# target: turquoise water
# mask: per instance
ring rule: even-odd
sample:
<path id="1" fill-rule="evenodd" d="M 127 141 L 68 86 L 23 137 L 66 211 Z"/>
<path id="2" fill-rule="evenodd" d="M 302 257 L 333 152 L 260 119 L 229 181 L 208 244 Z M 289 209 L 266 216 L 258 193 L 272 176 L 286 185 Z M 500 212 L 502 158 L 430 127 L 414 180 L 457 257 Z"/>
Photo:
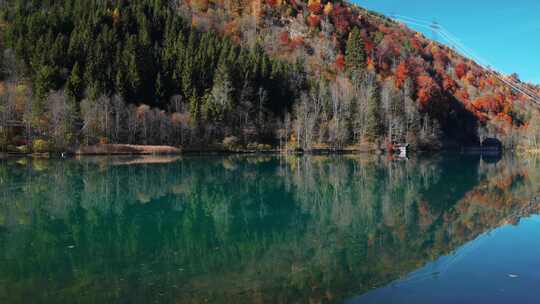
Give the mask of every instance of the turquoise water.
<path id="1" fill-rule="evenodd" d="M 374 156 L 225 156 L 85 158 L 74 160 L 12 159 L 0 161 L 0 303 L 510 303 L 539 303 L 540 298 L 540 212 L 540 159 L 506 156 L 501 159 L 485 159 L 472 155 L 440 155 L 397 160 Z"/>

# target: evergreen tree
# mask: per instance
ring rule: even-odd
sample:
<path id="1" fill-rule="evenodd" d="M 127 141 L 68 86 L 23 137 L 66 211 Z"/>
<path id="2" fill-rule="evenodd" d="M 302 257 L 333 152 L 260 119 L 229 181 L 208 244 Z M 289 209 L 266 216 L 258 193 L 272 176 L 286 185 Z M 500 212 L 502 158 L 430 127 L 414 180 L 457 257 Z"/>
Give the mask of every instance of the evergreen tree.
<path id="1" fill-rule="evenodd" d="M 195 92 L 193 90 L 189 98 L 189 111 L 194 122 L 198 124 L 200 121 L 200 114 L 201 112 L 200 101 L 198 97 Z"/>
<path id="2" fill-rule="evenodd" d="M 45 99 L 49 92 L 54 88 L 55 82 L 55 69 L 47 65 L 41 66 L 36 75 L 34 81 L 34 91 L 38 99 Z"/>
<path id="3" fill-rule="evenodd" d="M 211 92 L 212 102 L 215 114 L 215 119 L 223 119 L 224 114 L 232 109 L 232 101 L 233 87 L 231 82 L 229 69 L 225 58 L 219 65 L 216 73 L 214 79 L 213 86 Z"/>
<path id="4" fill-rule="evenodd" d="M 66 85 L 66 92 L 69 97 L 74 99 L 76 100 L 80 100 L 84 91 L 84 87 L 79 64 L 78 61 L 74 66 L 71 72 L 67 82 Z"/>
<path id="5" fill-rule="evenodd" d="M 383 130 L 382 127 L 380 113 L 380 95 L 379 88 L 375 87 L 371 89 L 370 96 L 368 100 L 367 109 L 366 108 L 367 116 L 365 129 L 366 131 L 366 139 L 371 142 L 373 142 L 381 135 Z"/>
<path id="6" fill-rule="evenodd" d="M 163 102 L 163 100 L 166 94 L 165 90 L 166 90 L 163 78 L 160 72 L 157 76 L 156 79 L 155 88 L 155 92 L 156 104 L 158 104 L 161 102 Z"/>
<path id="7" fill-rule="evenodd" d="M 350 33 L 348 39 L 346 47 L 346 65 L 348 69 L 351 73 L 356 73 L 361 70 L 365 68 L 365 46 L 360 34 L 358 27 L 354 27 Z"/>

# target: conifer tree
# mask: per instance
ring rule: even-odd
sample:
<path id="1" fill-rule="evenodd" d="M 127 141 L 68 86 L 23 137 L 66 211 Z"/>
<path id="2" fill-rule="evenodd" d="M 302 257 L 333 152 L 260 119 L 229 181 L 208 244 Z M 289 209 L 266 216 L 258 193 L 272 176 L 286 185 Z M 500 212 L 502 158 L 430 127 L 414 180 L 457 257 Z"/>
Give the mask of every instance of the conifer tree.
<path id="1" fill-rule="evenodd" d="M 213 86 L 211 91 L 212 101 L 213 105 L 216 110 L 216 115 L 218 119 L 222 119 L 225 113 L 232 108 L 232 99 L 233 87 L 231 82 L 229 69 L 225 59 L 222 60 L 218 66 L 218 68 L 214 78 Z"/>
<path id="2" fill-rule="evenodd" d="M 382 132 L 382 128 L 380 114 L 380 95 L 379 88 L 375 87 L 371 89 L 370 96 L 368 100 L 366 112 L 367 112 L 366 127 L 365 125 L 366 133 L 366 139 L 371 142 L 373 142 L 380 136 Z"/>
<path id="3" fill-rule="evenodd" d="M 69 97 L 75 100 L 79 100 L 82 98 L 82 94 L 84 90 L 80 67 L 78 61 L 74 66 L 67 81 L 66 86 L 66 92 Z"/>
<path id="4" fill-rule="evenodd" d="M 355 73 L 364 68 L 365 68 L 365 46 L 360 34 L 358 27 L 354 27 L 352 31 L 350 32 L 346 47 L 346 65 L 348 69 L 351 73 Z"/>

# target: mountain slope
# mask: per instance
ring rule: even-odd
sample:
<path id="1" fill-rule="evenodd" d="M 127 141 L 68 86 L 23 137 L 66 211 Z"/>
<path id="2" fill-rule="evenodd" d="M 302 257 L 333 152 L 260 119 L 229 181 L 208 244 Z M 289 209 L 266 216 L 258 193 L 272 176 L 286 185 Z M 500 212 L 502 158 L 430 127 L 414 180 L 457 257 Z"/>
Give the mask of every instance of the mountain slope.
<path id="1" fill-rule="evenodd" d="M 316 77 L 323 76 L 332 81 L 344 74 L 349 74 L 351 66 L 347 61 L 347 45 L 355 28 L 359 31 L 364 48 L 366 70 L 376 73 L 379 84 L 385 89 L 385 81 L 394 82 L 394 87 L 386 90 L 403 89 L 405 83 L 410 81 L 411 91 L 406 94 L 415 100 L 422 109 L 440 122 L 446 135 L 461 141 L 475 141 L 475 134 L 464 134 L 464 129 L 476 130 L 476 124 L 485 127 L 480 130 L 482 136 L 488 135 L 499 137 L 529 127 L 528 107 L 526 97 L 514 91 L 500 80 L 503 76 L 492 73 L 443 45 L 426 39 L 423 35 L 385 17 L 342 1 L 245 1 L 240 5 L 244 10 L 227 9 L 227 5 L 201 0 L 203 1 L 180 2 L 179 8 L 191 18 L 193 24 L 215 25 L 240 41 L 249 42 L 251 38 L 246 26 L 246 20 L 255 19 L 256 30 L 268 53 L 276 57 L 300 59 L 307 63 L 308 70 Z M 530 90 L 539 92 L 538 88 L 524 84 Z M 512 138 L 504 138 L 510 146 L 514 144 Z M 229 16 L 216 21 L 215 15 Z M 398 99 L 404 96 L 391 96 Z M 520 81 L 513 75 L 514 81 Z M 399 95 L 396 91 L 390 95 Z"/>
<path id="2" fill-rule="evenodd" d="M 4 85 L 3 147 L 44 140 L 51 146 L 61 149 L 85 143 L 107 142 L 181 145 L 189 149 L 253 149 L 271 146 L 290 149 L 343 148 L 355 147 L 369 149 L 397 142 L 407 142 L 419 149 L 472 145 L 487 136 L 500 138 L 507 147 L 536 146 L 540 128 L 533 118 L 538 114 L 525 97 L 512 90 L 493 74 L 448 48 L 385 17 L 342 1 L 248 0 L 213 1 L 203 0 L 179 1 L 89 1 L 73 0 L 60 3 L 53 1 L 10 1 L 2 15 L 7 27 L 3 60 L 8 71 Z M 30 129 L 23 132 L 8 127 L 7 120 L 25 122 Z M 538 88 L 528 85 L 529 89 L 538 92 Z"/>

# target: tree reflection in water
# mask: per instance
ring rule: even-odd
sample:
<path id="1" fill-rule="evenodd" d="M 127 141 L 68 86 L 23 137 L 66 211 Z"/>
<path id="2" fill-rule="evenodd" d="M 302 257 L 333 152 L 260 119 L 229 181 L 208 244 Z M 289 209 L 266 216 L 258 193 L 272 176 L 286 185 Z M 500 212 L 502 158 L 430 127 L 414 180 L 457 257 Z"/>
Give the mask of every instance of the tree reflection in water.
<path id="1" fill-rule="evenodd" d="M 75 299 L 80 303 L 111 302 L 139 303 L 162 302 L 187 303 L 338 302 L 352 295 L 358 295 L 391 282 L 456 249 L 485 232 L 538 211 L 538 205 L 530 203 L 539 193 L 540 173 L 538 160 L 507 157 L 495 163 L 480 160 L 478 156 L 442 155 L 435 157 L 397 161 L 375 156 L 306 156 L 302 157 L 254 156 L 159 158 L 87 158 L 65 161 L 32 159 L 4 160 L 0 164 L 0 302 L 7 303 L 69 302 Z"/>

